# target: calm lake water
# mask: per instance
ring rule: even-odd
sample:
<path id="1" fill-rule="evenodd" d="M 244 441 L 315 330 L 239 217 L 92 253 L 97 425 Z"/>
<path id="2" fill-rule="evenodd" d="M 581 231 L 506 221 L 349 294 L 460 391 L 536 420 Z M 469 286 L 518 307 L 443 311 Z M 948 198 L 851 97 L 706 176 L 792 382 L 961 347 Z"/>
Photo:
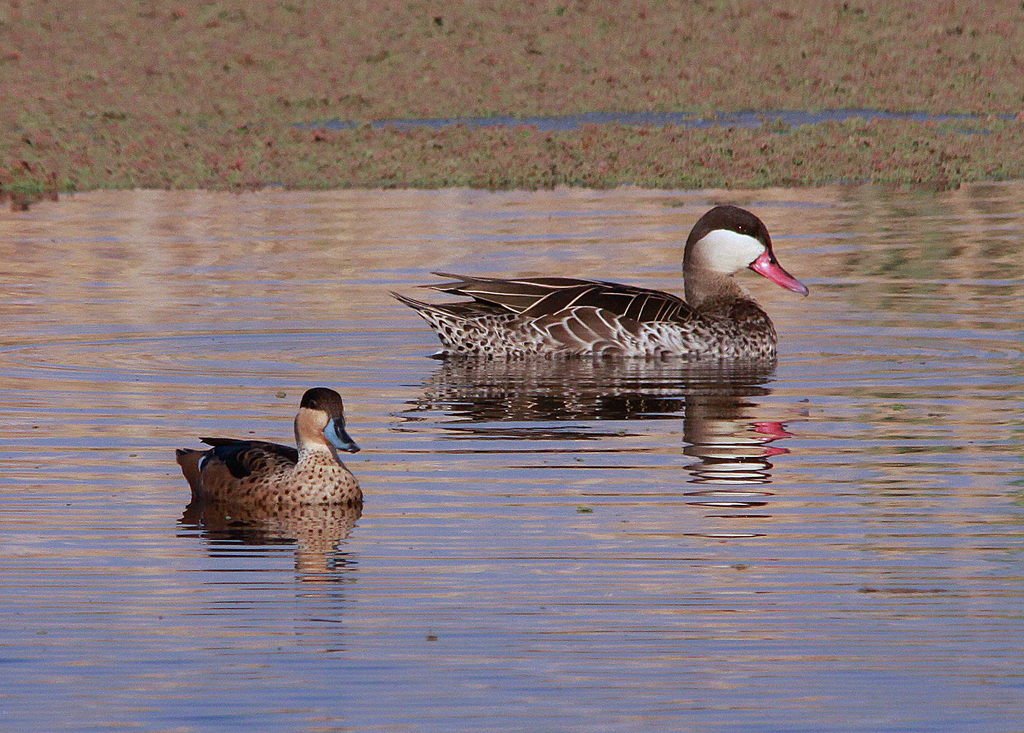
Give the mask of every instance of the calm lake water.
<path id="1" fill-rule="evenodd" d="M 0 727 L 10 730 L 697 730 L 1021 731 L 1024 724 L 1024 257 L 1024 184 L 976 185 L 945 193 L 858 188 L 745 192 L 558 191 L 530 193 L 366 191 L 257 193 L 97 192 L 0 215 L 2 313 L 0 352 Z M 386 293 L 431 281 L 430 272 L 584 275 L 679 291 L 681 244 L 698 215 L 720 199 L 747 206 L 766 219 L 783 265 L 812 288 L 805 300 L 748 273 L 743 280 L 772 314 L 780 334 L 780 360 L 774 371 L 733 371 L 668 362 L 446 363 L 427 358 L 438 346 L 425 324 Z M 208 516 L 185 510 L 190 494 L 173 457 L 203 434 L 291 441 L 291 421 L 304 388 L 334 386 L 346 397 L 350 432 L 364 450 L 346 459 L 368 497 L 361 517 L 318 512 L 296 519 Z"/>

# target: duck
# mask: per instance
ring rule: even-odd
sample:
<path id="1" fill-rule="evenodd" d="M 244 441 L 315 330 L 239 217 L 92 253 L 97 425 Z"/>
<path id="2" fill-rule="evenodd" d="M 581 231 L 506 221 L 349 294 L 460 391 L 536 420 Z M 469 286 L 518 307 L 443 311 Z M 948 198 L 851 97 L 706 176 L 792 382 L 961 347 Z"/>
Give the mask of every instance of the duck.
<path id="1" fill-rule="evenodd" d="M 206 450 L 176 449 L 176 460 L 191 488 L 193 501 L 233 504 L 256 510 L 270 510 L 301 505 L 341 505 L 361 508 L 363 497 L 358 481 L 341 460 L 337 451 L 357 452 L 361 449 L 346 432 L 343 401 L 338 392 L 327 387 L 315 387 L 304 392 L 293 424 L 297 448 L 265 441 L 202 437 L 200 441 L 212 447 Z"/>
<path id="2" fill-rule="evenodd" d="M 505 279 L 436 272 L 432 274 L 452 281 L 423 287 L 473 300 L 432 305 L 392 291 L 392 296 L 413 309 L 432 327 L 443 345 L 436 358 L 465 357 L 501 358 L 606 356 L 775 361 L 778 337 L 770 317 L 733 276 L 747 268 L 788 290 L 807 296 L 808 288 L 779 265 L 767 227 L 758 216 L 739 206 L 719 205 L 702 215 L 689 233 L 683 255 L 684 298 L 665 292 L 598 280 L 551 277 Z"/>

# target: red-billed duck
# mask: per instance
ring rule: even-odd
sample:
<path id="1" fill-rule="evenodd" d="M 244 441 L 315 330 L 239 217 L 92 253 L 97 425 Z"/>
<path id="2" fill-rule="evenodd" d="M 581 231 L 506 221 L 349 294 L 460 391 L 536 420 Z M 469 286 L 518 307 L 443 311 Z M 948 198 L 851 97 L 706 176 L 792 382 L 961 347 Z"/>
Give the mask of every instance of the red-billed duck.
<path id="1" fill-rule="evenodd" d="M 776 353 L 776 329 L 767 315 L 732 275 L 748 268 L 787 289 L 807 296 L 807 287 L 783 269 L 774 255 L 771 239 L 763 222 L 751 212 L 735 206 L 717 206 L 700 217 L 687 238 L 683 262 L 685 300 L 665 292 L 602 281 L 552 277 L 503 279 L 435 273 L 454 282 L 425 286 L 442 292 L 470 297 L 472 301 L 431 305 L 393 292 L 394 296 L 417 311 L 436 332 L 444 348 L 436 355 L 494 358 L 598 356 L 667 357 L 774 360 Z"/>

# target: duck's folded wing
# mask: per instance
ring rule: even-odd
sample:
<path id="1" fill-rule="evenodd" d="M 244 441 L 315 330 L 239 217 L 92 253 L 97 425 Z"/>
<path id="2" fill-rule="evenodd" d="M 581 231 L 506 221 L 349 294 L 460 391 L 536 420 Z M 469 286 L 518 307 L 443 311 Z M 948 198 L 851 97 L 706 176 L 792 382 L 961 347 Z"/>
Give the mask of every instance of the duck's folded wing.
<path id="1" fill-rule="evenodd" d="M 451 278 L 453 282 L 424 286 L 438 291 L 472 298 L 476 301 L 499 306 L 513 313 L 522 313 L 548 297 L 574 291 L 580 287 L 594 284 L 594 281 L 552 277 L 542 278 L 503 279 L 456 275 L 451 273 L 435 272 L 439 277 Z"/>
<path id="2" fill-rule="evenodd" d="M 208 471 L 214 472 L 221 468 L 226 469 L 234 479 L 242 479 L 254 473 L 269 473 L 293 467 L 298 462 L 298 450 L 292 447 L 268 442 L 203 437 L 201 441 L 212 446 L 211 455 L 200 467 L 204 474 Z"/>
<path id="3" fill-rule="evenodd" d="M 556 315 L 573 308 L 586 308 L 606 311 L 604 315 L 630 319 L 637 322 L 679 320 L 689 317 L 691 310 L 683 300 L 668 293 L 602 281 L 550 277 L 544 278 L 501 279 L 454 275 L 447 273 L 433 273 L 443 277 L 453 278 L 453 282 L 429 286 L 438 291 L 470 297 L 479 302 L 497 305 L 525 318 L 533 319 Z"/>
<path id="4" fill-rule="evenodd" d="M 521 313 L 524 318 L 535 318 L 557 314 L 567 310 L 585 308 L 601 311 L 606 318 L 626 319 L 639 323 L 658 321 L 680 320 L 691 314 L 691 309 L 679 298 L 668 293 L 605 282 L 586 282 L 573 287 L 552 292 Z"/>
<path id="5" fill-rule="evenodd" d="M 531 320 L 531 326 L 544 334 L 549 342 L 558 345 L 560 349 L 568 353 L 581 355 L 590 353 L 607 355 L 634 352 L 640 333 L 640 324 L 632 319 L 618 316 L 608 311 L 588 306 L 571 306 L 552 314 L 547 314 Z"/>

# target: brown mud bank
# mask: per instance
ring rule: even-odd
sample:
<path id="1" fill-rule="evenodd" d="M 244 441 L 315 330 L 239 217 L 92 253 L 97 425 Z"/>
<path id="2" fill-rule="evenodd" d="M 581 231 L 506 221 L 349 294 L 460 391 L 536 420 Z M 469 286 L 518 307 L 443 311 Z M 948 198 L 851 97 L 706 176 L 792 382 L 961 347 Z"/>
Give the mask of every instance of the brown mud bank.
<path id="1" fill-rule="evenodd" d="M 0 11 L 0 191 L 22 199 L 54 191 L 133 187 L 243 189 L 280 185 L 294 188 L 475 186 L 488 188 L 635 185 L 666 188 L 751 187 L 854 181 L 953 187 L 964 181 L 1024 178 L 1024 87 L 1024 5 L 1010 2 L 977 10 L 930 2 L 734 2 L 597 4 L 582 2 L 433 3 L 189 2 L 172 5 L 84 0 L 71 4 L 11 3 Z M 590 125 L 550 132 L 528 126 L 377 129 L 361 123 L 377 120 L 434 117 L 563 115 L 593 112 L 685 112 L 705 114 L 774 109 L 820 110 L 849 108 L 975 114 L 974 120 L 943 121 L 850 119 L 813 125 L 689 128 L 679 125 Z M 355 120 L 352 129 L 316 129 L 318 120 Z"/>

